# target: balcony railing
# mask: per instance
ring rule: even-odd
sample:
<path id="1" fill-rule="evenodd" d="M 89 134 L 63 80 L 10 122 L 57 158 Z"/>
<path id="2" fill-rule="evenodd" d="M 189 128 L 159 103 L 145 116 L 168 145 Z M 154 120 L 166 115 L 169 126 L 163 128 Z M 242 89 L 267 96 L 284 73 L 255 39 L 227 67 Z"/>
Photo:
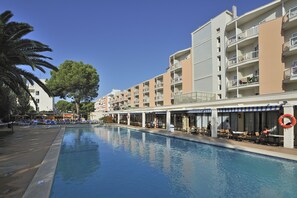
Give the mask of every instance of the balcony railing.
<path id="1" fill-rule="evenodd" d="M 238 39 L 241 40 L 246 38 L 251 37 L 258 34 L 258 26 L 254 26 L 256 27 L 253 27 L 243 32 L 238 35 Z"/>
<path id="2" fill-rule="evenodd" d="M 162 88 L 163 86 L 163 82 L 160 82 L 156 84 L 155 87 L 156 88 Z"/>
<path id="3" fill-rule="evenodd" d="M 288 13 L 288 15 L 289 19 L 290 19 L 297 16 L 297 6 L 292 8 L 291 8 Z"/>
<path id="4" fill-rule="evenodd" d="M 135 99 L 134 102 L 134 104 L 138 104 L 139 103 L 139 99 Z"/>
<path id="5" fill-rule="evenodd" d="M 143 103 L 149 103 L 149 98 L 144 98 L 143 101 Z"/>
<path id="6" fill-rule="evenodd" d="M 182 91 L 176 91 L 172 93 L 171 94 L 171 98 L 173 98 L 173 97 L 178 95 L 182 95 Z"/>
<path id="7" fill-rule="evenodd" d="M 255 59 L 259 58 L 258 57 L 258 51 L 251 51 L 253 52 L 249 52 L 241 56 L 239 56 L 238 61 L 239 63 L 244 62 Z"/>
<path id="8" fill-rule="evenodd" d="M 245 77 L 238 80 L 238 87 L 247 86 L 254 84 L 257 84 L 259 81 L 259 76 L 257 75 L 256 75 L 249 77 Z M 229 82 L 228 87 L 237 87 L 237 79 L 235 79 L 230 81 Z"/>
<path id="9" fill-rule="evenodd" d="M 233 57 L 229 59 L 228 62 L 228 66 L 231 66 L 236 64 L 237 62 L 237 57 Z"/>
<path id="10" fill-rule="evenodd" d="M 149 88 L 148 87 L 143 89 L 143 93 L 149 92 Z"/>
<path id="11" fill-rule="evenodd" d="M 291 49 L 292 48 L 297 47 L 297 36 L 293 36 L 295 37 L 290 38 L 290 40 L 285 43 L 284 43 L 283 47 L 283 51 L 287 51 Z"/>
<path id="12" fill-rule="evenodd" d="M 159 95 L 155 96 L 155 101 L 159 101 L 163 100 L 163 95 Z"/>
<path id="13" fill-rule="evenodd" d="M 176 77 L 173 79 L 171 81 L 172 84 L 177 83 L 183 82 L 182 81 L 182 76 L 177 76 L 179 77 Z"/>
<path id="14" fill-rule="evenodd" d="M 229 36 L 227 43 L 227 45 L 230 45 L 236 42 L 236 36 L 235 35 L 230 37 Z"/>
<path id="15" fill-rule="evenodd" d="M 182 66 L 180 62 L 178 62 L 174 63 L 171 67 L 171 70 L 177 69 L 182 67 Z"/>
<path id="16" fill-rule="evenodd" d="M 284 74 L 284 78 L 287 80 L 291 80 L 289 79 L 297 77 L 297 66 L 296 66 L 289 68 L 285 69 Z"/>
<path id="17" fill-rule="evenodd" d="M 139 91 L 137 90 L 135 90 L 134 93 L 134 95 L 139 95 Z"/>

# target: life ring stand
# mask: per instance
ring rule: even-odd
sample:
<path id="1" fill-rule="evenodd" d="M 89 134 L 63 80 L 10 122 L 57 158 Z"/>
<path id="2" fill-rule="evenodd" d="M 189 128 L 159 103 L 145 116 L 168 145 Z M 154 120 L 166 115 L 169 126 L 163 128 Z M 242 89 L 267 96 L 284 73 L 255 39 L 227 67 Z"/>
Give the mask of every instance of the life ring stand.
<path id="1" fill-rule="evenodd" d="M 281 116 L 280 116 L 278 120 L 278 123 L 284 128 L 289 128 L 293 127 L 296 123 L 296 119 L 293 115 L 289 114 L 285 114 Z M 291 122 L 290 124 L 284 124 L 283 121 L 284 118 L 289 118 Z"/>

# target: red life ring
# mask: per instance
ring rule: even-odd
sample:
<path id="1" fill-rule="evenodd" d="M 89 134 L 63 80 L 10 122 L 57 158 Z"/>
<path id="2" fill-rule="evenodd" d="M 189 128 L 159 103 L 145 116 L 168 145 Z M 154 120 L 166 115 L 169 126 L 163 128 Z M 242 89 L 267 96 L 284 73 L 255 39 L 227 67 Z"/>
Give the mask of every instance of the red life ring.
<path id="1" fill-rule="evenodd" d="M 279 124 L 284 128 L 289 128 L 293 127 L 296 123 L 296 119 L 293 115 L 289 114 L 285 114 L 281 116 L 280 116 L 278 120 Z M 292 121 L 291 122 L 290 124 L 284 124 L 283 121 L 284 118 L 288 118 Z"/>

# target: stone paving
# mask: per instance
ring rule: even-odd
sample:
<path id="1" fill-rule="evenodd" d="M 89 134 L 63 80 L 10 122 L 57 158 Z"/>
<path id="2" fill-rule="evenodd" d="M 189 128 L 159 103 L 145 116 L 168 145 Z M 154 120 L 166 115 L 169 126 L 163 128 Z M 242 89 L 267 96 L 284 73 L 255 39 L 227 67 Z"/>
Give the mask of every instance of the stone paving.
<path id="1" fill-rule="evenodd" d="M 22 197 L 22 196 L 30 183 L 35 174 L 58 133 L 61 128 L 34 128 L 18 127 L 14 127 L 14 133 L 9 135 L 1 136 L 0 139 L 0 197 Z"/>

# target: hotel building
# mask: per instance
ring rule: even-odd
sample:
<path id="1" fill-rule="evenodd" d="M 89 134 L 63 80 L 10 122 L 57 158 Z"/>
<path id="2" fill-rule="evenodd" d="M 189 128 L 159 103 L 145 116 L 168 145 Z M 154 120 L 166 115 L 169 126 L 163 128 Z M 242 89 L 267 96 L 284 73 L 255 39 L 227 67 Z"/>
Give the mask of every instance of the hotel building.
<path id="1" fill-rule="evenodd" d="M 31 94 L 34 98 L 38 106 L 36 107 L 36 111 L 53 111 L 54 107 L 54 98 L 49 96 L 48 95 L 38 84 L 34 83 L 33 85 L 29 84 L 28 83 L 28 88 Z M 35 107 L 35 105 L 32 99 L 30 99 L 30 106 Z M 41 82 L 45 83 L 45 79 L 40 79 Z"/>
<path id="2" fill-rule="evenodd" d="M 187 131 L 193 126 L 200 128 L 205 128 L 208 122 L 212 121 L 212 137 L 217 137 L 217 129 L 222 129 L 228 120 L 233 131 L 246 131 L 250 133 L 260 132 L 266 126 L 270 128 L 273 133 L 284 136 L 284 146 L 291 148 L 297 145 L 297 141 L 294 142 L 294 138 L 297 134 L 296 126 L 285 130 L 277 123 L 278 117 L 282 114 L 296 115 L 297 97 L 297 0 L 275 0 L 270 3 L 237 17 L 236 7 L 232 7 L 232 12 L 228 11 L 223 12 L 192 32 L 192 44 L 191 48 L 179 51 L 169 57 L 169 66 L 166 72 L 121 92 L 112 99 L 111 106 L 114 111 L 109 112 L 118 119 L 118 123 L 124 123 L 131 125 L 131 118 L 144 128 L 148 123 L 154 122 L 154 127 L 163 127 L 169 129 L 170 124 L 174 124 L 175 129 Z"/>

